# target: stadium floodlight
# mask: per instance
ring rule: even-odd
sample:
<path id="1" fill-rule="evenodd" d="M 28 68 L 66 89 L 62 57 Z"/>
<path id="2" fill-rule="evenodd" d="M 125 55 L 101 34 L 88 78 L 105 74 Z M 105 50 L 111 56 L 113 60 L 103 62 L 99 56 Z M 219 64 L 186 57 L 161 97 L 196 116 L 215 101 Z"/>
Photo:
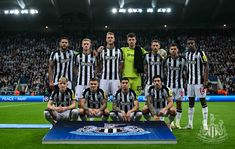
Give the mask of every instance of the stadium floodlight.
<path id="1" fill-rule="evenodd" d="M 128 11 L 128 13 L 131 13 L 137 11 L 131 8 L 129 8 Z"/>
<path id="2" fill-rule="evenodd" d="M 117 9 L 115 8 L 113 8 L 112 11 L 113 14 L 116 14 L 117 13 Z"/>
<path id="3" fill-rule="evenodd" d="M 18 15 L 20 13 L 19 10 L 15 9 L 14 12 L 15 15 Z"/>
<path id="4" fill-rule="evenodd" d="M 31 13 L 32 15 L 36 13 L 34 9 L 31 9 L 30 11 L 30 15 Z"/>
<path id="5" fill-rule="evenodd" d="M 142 13 L 144 11 L 141 9 L 137 9 L 137 12 Z"/>
<path id="6" fill-rule="evenodd" d="M 147 13 L 153 13 L 153 8 L 147 8 Z"/>
<path id="7" fill-rule="evenodd" d="M 124 8 L 120 9 L 119 8 L 119 13 L 126 13 L 126 9 L 122 9 Z"/>
<path id="8" fill-rule="evenodd" d="M 21 14 L 28 14 L 29 13 L 27 9 L 23 9 L 25 10 L 21 10 Z"/>
<path id="9" fill-rule="evenodd" d="M 14 14 L 14 10 L 10 10 L 9 14 L 10 12 L 10 14 Z"/>
<path id="10" fill-rule="evenodd" d="M 171 8 L 167 8 L 166 11 L 168 13 L 172 12 L 171 11 Z"/>
<path id="11" fill-rule="evenodd" d="M 4 13 L 5 14 L 9 14 L 9 10 L 5 10 Z"/>

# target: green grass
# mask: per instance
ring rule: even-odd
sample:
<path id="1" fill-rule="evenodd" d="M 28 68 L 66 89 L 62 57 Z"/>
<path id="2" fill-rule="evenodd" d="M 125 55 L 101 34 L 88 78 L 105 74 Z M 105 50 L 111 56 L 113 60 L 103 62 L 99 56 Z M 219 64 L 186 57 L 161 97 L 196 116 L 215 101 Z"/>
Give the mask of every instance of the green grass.
<path id="1" fill-rule="evenodd" d="M 161 147 L 159 148 L 177 148 L 182 149 L 195 148 L 208 148 L 223 149 L 234 148 L 235 144 L 235 118 L 234 114 L 235 110 L 235 102 L 208 102 L 209 108 L 209 113 L 213 113 L 216 119 L 215 121 L 217 124 L 219 120 L 223 120 L 228 136 L 225 142 L 218 144 L 207 144 L 200 141 L 197 137 L 201 126 L 202 118 L 201 107 L 200 103 L 196 103 L 194 121 L 194 130 L 172 130 L 177 139 L 178 143 L 175 145 L 117 145 L 42 145 L 41 141 L 43 137 L 48 131 L 48 129 L 0 129 L 0 148 L 17 148 L 21 149 L 34 148 L 42 149 L 47 148 L 53 149 L 68 148 L 86 148 L 90 149 L 94 148 L 98 149 L 109 148 L 115 149 L 124 148 L 133 149 L 140 148 L 144 149 Z M 46 107 L 46 103 L 4 103 L 0 102 L 0 124 L 43 124 L 48 123 L 43 116 L 43 111 Z M 187 123 L 187 113 L 188 103 L 183 103 L 183 113 L 181 122 L 181 126 L 185 126 Z M 144 105 L 141 103 L 141 107 Z M 111 107 L 110 103 L 108 107 Z"/>

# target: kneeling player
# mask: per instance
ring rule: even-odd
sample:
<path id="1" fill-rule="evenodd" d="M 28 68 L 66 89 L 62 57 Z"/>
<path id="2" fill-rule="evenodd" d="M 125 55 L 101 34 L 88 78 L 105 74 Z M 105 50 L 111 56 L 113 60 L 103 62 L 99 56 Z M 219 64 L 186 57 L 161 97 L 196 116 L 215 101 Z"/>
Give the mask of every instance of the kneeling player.
<path id="1" fill-rule="evenodd" d="M 159 117 L 167 116 L 169 117 L 169 121 L 168 126 L 171 130 L 170 125 L 176 115 L 176 110 L 173 106 L 173 101 L 170 89 L 163 85 L 162 84 L 161 76 L 157 75 L 153 77 L 153 85 L 149 87 L 148 92 L 146 104 L 143 108 L 142 112 L 146 120 L 151 120 L 151 116 L 153 116 L 153 119 L 156 121 L 160 120 L 159 119 Z"/>
<path id="2" fill-rule="evenodd" d="M 89 85 L 90 87 L 84 90 L 83 94 L 83 98 L 81 100 L 81 108 L 85 110 L 85 112 L 86 116 L 91 118 L 98 117 L 102 117 L 103 122 L 104 121 L 108 121 L 107 120 L 109 116 L 109 111 L 107 107 L 107 96 L 104 95 L 104 91 L 98 87 L 98 79 L 94 78 L 92 78 L 91 80 L 90 78 Z M 82 117 L 81 115 L 81 119 L 84 120 L 85 120 L 85 117 Z"/>
<path id="3" fill-rule="evenodd" d="M 129 79 L 124 77 L 121 82 L 121 89 L 118 90 L 115 95 L 113 102 L 113 111 L 110 112 L 110 117 L 111 117 L 113 121 L 138 121 L 140 120 L 142 116 L 142 112 L 140 111 L 139 110 L 139 103 L 136 97 L 136 93 L 131 89 L 129 87 Z"/>
<path id="4" fill-rule="evenodd" d="M 75 109 L 76 107 L 76 101 L 74 97 L 74 94 L 72 90 L 68 88 L 68 82 L 67 78 L 63 77 L 62 76 L 59 80 L 59 84 L 58 85 L 59 89 L 57 89 L 54 91 L 52 93 L 49 100 L 47 105 L 47 109 L 44 112 L 45 117 L 50 123 L 54 124 L 58 121 L 60 121 L 73 120 L 73 121 L 77 120 L 78 115 L 81 111 L 82 114 L 83 110 L 81 109 Z"/>

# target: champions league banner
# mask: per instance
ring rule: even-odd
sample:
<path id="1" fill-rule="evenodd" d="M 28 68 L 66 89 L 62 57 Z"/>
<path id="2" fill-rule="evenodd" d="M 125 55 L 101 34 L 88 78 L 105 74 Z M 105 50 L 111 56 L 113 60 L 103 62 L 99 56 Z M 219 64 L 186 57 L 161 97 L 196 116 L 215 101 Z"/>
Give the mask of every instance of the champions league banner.
<path id="1" fill-rule="evenodd" d="M 43 97 L 45 96 L 0 96 L 0 102 L 42 102 L 46 100 L 47 99 Z"/>
<path id="2" fill-rule="evenodd" d="M 208 96 L 206 97 L 206 101 L 211 102 L 234 102 L 235 100 L 235 96 L 227 96 L 219 95 L 217 96 Z M 146 101 L 146 100 L 145 96 L 139 96 L 138 99 L 140 102 Z M 188 101 L 188 97 L 186 96 L 185 95 L 183 101 Z M 199 100 L 199 98 L 196 98 L 195 101 L 198 102 Z"/>
<path id="3" fill-rule="evenodd" d="M 42 144 L 114 144 L 112 143 L 121 144 L 152 144 L 173 144 L 177 143 L 176 139 L 172 132 L 169 129 L 165 123 L 161 121 L 137 122 L 126 123 L 122 122 L 111 122 L 93 121 L 83 122 L 59 122 L 46 134 L 42 140 Z"/>
<path id="4" fill-rule="evenodd" d="M 46 102 L 48 101 L 48 97 L 46 96 L 0 96 L 0 102 Z M 235 96 L 225 96 L 219 95 L 217 96 L 207 96 L 206 99 L 208 102 L 234 102 L 235 100 Z M 145 102 L 146 100 L 145 96 L 138 96 L 138 100 L 141 102 Z M 185 96 L 183 100 L 184 101 L 188 101 L 188 98 Z M 196 101 L 199 101 L 198 97 L 197 99 L 196 97 Z M 112 101 L 112 98 L 109 100 Z"/>

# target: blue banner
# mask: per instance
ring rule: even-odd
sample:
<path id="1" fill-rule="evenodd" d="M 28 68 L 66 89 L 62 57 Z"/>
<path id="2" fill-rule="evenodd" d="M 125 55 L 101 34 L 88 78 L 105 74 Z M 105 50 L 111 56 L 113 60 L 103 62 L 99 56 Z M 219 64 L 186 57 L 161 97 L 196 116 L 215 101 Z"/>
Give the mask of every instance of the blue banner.
<path id="1" fill-rule="evenodd" d="M 220 95 L 216 96 L 207 96 L 206 99 L 208 102 L 234 102 L 235 100 L 235 96 L 225 96 Z M 139 96 L 138 99 L 141 103 L 142 102 L 146 101 L 145 96 Z M 184 101 L 188 101 L 188 97 L 186 95 L 183 100 Z M 194 100 L 198 102 L 200 100 L 197 98 Z"/>
<path id="2" fill-rule="evenodd" d="M 169 143 L 173 144 L 177 143 L 176 137 L 174 135 L 163 121 L 135 122 L 126 123 L 122 122 L 106 122 L 98 121 L 88 122 L 90 121 L 84 122 L 62 122 L 62 121 L 55 124 L 51 130 L 46 134 L 42 140 L 42 144 L 130 144 L 128 143 L 137 144 L 169 144 Z"/>
<path id="3" fill-rule="evenodd" d="M 44 100 L 44 96 L 0 96 L 0 102 L 43 102 Z"/>

